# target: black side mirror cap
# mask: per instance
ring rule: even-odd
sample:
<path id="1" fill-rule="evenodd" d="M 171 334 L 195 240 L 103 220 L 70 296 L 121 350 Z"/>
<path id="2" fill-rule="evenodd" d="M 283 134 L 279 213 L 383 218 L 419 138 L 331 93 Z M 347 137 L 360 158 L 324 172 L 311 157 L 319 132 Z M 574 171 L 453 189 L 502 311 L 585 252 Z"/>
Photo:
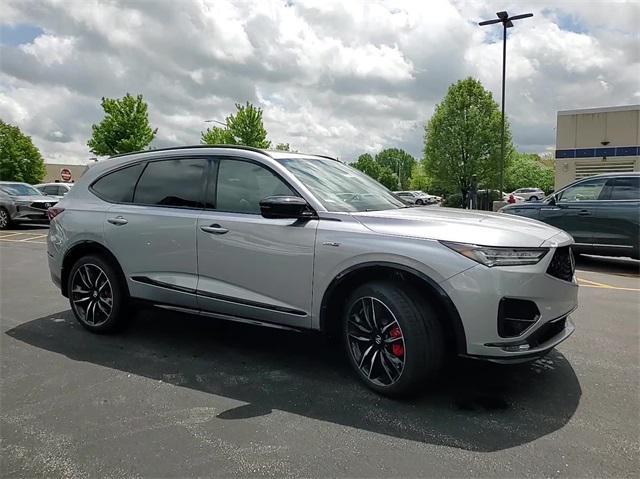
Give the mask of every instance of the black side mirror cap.
<path id="1" fill-rule="evenodd" d="M 315 213 L 303 198 L 295 196 L 269 196 L 260 201 L 260 208 L 261 214 L 264 218 L 273 219 L 279 218 L 298 219 L 311 219 L 316 217 Z"/>

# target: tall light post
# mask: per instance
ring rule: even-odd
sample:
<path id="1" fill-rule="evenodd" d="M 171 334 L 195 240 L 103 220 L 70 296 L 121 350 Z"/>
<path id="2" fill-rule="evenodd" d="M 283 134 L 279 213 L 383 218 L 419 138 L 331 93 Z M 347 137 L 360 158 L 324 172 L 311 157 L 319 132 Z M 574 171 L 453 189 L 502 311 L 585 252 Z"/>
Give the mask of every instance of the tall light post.
<path id="1" fill-rule="evenodd" d="M 511 21 L 532 17 L 532 13 L 516 15 L 510 17 L 506 11 L 496 12 L 498 19 L 489 20 L 480 22 L 478 26 L 484 26 L 498 23 L 502 23 L 503 27 L 503 50 L 502 73 L 502 85 L 501 106 L 502 120 L 501 145 L 500 166 L 499 164 L 500 174 L 499 180 L 500 196 L 503 192 L 503 188 L 505 155 L 505 87 L 506 65 L 506 54 L 507 28 L 510 28 L 514 26 Z"/>

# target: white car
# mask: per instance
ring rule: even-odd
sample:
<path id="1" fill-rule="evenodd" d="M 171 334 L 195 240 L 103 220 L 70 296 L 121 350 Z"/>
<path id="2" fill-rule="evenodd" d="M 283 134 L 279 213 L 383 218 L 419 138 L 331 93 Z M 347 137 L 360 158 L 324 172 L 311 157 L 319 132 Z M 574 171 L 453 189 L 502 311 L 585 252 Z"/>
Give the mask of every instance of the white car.
<path id="1" fill-rule="evenodd" d="M 56 198 L 60 199 L 70 191 L 74 183 L 53 182 L 55 183 L 45 183 L 34 185 L 35 188 L 45 195 Z"/>
<path id="2" fill-rule="evenodd" d="M 433 204 L 437 203 L 437 197 L 417 190 L 411 191 L 395 191 L 394 193 L 399 196 L 403 199 L 413 203 L 417 205 L 424 205 Z"/>
<path id="3" fill-rule="evenodd" d="M 543 190 L 536 188 L 521 188 L 512 192 L 512 195 L 522 197 L 526 201 L 537 201 L 541 200 L 546 196 Z"/>
<path id="4" fill-rule="evenodd" d="M 513 194 L 513 197 L 516 203 L 519 203 L 525 201 L 525 198 L 521 196 L 517 195 L 513 193 L 508 193 L 502 192 L 502 201 L 509 203 L 509 199 Z M 478 196 L 485 195 L 487 194 L 487 190 L 485 189 L 484 189 L 476 191 Z M 499 193 L 499 191 L 497 190 L 489 190 L 493 193 Z"/>

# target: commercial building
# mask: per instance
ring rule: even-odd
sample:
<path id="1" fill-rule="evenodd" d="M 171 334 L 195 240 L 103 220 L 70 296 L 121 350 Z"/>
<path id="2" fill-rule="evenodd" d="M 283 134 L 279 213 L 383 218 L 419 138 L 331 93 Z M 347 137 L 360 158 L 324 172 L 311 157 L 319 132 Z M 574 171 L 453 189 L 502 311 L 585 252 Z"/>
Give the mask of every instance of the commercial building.
<path id="1" fill-rule="evenodd" d="M 44 182 L 70 182 L 77 181 L 87 169 L 88 165 L 81 165 L 75 164 L 71 165 L 67 164 L 45 163 L 46 172 Z"/>
<path id="2" fill-rule="evenodd" d="M 640 105 L 623 106 L 563 111 L 559 111 L 557 115 L 555 166 L 555 186 L 556 190 L 577 179 L 602 173 L 640 171 Z"/>

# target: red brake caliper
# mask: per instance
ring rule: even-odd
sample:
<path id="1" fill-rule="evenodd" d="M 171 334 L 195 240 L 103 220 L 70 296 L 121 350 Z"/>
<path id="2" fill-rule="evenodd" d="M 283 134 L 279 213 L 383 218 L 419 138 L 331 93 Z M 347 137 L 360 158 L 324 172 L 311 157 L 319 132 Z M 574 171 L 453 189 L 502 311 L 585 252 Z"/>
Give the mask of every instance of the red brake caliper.
<path id="1" fill-rule="evenodd" d="M 391 348 L 391 352 L 396 356 L 401 358 L 404 354 L 404 348 L 401 342 L 393 342 Z M 402 336 L 400 329 L 396 324 L 389 332 L 390 338 L 398 338 Z"/>

